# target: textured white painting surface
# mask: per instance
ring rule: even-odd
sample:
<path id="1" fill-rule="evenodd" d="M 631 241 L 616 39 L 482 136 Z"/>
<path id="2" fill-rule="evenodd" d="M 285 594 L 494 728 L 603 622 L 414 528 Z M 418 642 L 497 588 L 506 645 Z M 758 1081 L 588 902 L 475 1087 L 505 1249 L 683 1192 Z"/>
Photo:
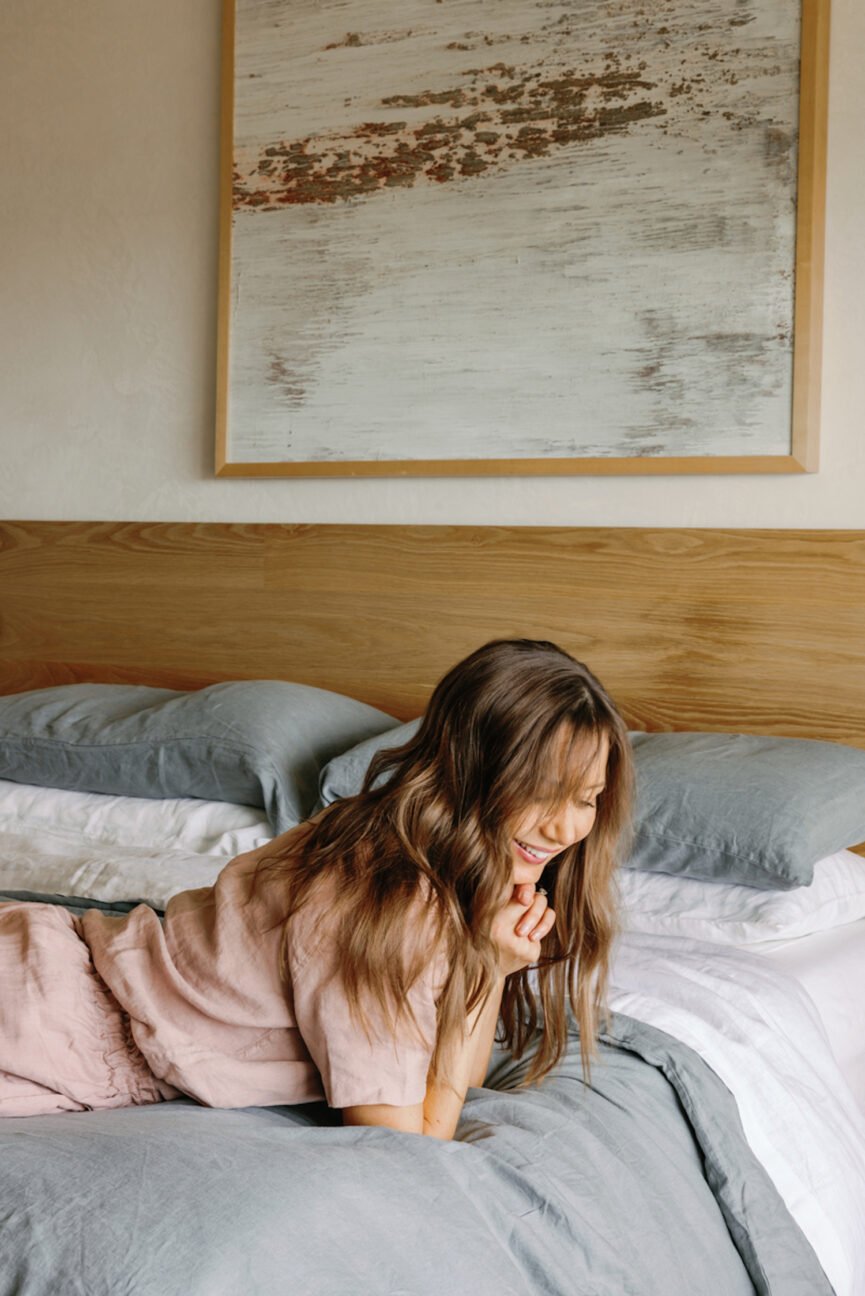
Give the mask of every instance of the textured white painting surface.
<path id="1" fill-rule="evenodd" d="M 799 5 L 789 0 L 384 0 L 238 0 L 236 23 L 234 157 L 228 410 L 229 462 L 430 460 L 659 455 L 790 454 Z"/>

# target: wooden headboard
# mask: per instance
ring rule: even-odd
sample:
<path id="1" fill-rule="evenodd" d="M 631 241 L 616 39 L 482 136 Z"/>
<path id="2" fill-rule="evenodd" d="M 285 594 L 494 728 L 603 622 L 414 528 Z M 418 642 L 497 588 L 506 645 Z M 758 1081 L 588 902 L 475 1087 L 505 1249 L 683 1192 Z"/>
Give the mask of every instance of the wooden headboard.
<path id="1" fill-rule="evenodd" d="M 0 524 L 0 691 L 8 692 L 79 680 L 128 681 L 189 688 L 223 678 L 284 678 L 346 692 L 404 718 L 420 713 L 437 677 L 462 655 L 494 636 L 551 638 L 588 663 L 616 697 L 633 728 L 737 730 L 838 740 L 865 747 L 865 531 L 767 531 L 749 530 L 9 522 Z"/>

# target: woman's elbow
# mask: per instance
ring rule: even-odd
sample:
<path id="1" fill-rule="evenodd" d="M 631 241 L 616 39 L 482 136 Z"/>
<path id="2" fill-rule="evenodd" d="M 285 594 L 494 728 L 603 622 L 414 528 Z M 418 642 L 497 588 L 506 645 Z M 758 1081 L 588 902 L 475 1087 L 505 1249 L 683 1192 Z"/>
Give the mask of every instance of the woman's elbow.
<path id="1" fill-rule="evenodd" d="M 397 1106 L 382 1104 L 348 1106 L 342 1109 L 342 1117 L 344 1126 L 375 1126 L 388 1128 L 401 1132 L 421 1134 L 426 1133 L 423 1105 Z"/>
<path id="2" fill-rule="evenodd" d="M 445 1141 L 449 1141 L 453 1139 L 455 1132 L 455 1127 L 451 1128 L 434 1121 L 424 1118 L 423 1125 L 423 1134 L 432 1137 Z"/>

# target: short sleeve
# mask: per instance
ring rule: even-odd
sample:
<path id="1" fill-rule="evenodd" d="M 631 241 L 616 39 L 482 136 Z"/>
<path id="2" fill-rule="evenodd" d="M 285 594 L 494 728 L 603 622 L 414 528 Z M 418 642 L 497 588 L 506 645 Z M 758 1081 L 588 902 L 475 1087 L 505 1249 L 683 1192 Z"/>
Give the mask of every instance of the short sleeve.
<path id="1" fill-rule="evenodd" d="M 413 985 L 408 997 L 423 1043 L 407 1015 L 400 1016 L 396 1036 L 374 1001 L 362 1003 L 369 1026 L 369 1037 L 350 1011 L 340 972 L 333 930 L 327 926 L 328 907 L 311 899 L 288 923 L 288 964 L 296 1024 L 319 1072 L 328 1104 L 333 1108 L 372 1104 L 407 1106 L 423 1102 L 436 1035 L 436 1001 L 444 976 L 444 959 L 432 952 L 429 966 Z M 414 934 L 419 936 L 424 929 L 416 926 Z"/>

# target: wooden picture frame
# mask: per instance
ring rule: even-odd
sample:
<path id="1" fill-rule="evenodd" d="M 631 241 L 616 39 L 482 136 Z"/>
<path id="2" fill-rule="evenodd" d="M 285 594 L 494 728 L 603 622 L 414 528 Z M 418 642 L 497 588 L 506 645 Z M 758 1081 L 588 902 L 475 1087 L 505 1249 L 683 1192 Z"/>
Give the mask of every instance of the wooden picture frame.
<path id="1" fill-rule="evenodd" d="M 717 0 L 676 0 L 664 20 L 628 8 L 634 43 L 607 49 L 602 30 L 570 29 L 567 5 L 476 2 L 489 21 L 483 30 L 451 30 L 448 7 L 403 0 L 386 32 L 370 0 L 329 8 L 299 0 L 224 0 L 216 473 L 230 477 L 770 473 L 814 472 L 818 464 L 830 0 L 750 0 L 734 10 Z M 599 0 L 613 21 L 626 0 Z M 428 236 L 428 264 L 417 252 Z"/>

